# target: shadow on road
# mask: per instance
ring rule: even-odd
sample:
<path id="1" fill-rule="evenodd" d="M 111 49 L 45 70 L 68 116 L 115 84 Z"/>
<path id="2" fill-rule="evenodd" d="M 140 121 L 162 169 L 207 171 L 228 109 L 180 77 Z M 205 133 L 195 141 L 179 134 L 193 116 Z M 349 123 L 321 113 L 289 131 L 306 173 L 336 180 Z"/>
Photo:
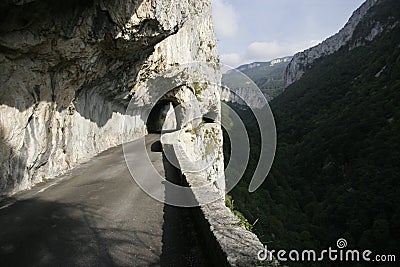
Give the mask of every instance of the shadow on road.
<path id="1" fill-rule="evenodd" d="M 127 264 L 145 266 L 158 266 L 160 262 L 153 262 L 147 253 L 152 253 L 139 248 L 147 247 L 146 238 L 154 234 L 150 232 L 134 231 L 128 230 L 117 221 L 113 222 L 104 222 L 104 216 L 96 211 L 102 207 L 88 207 L 84 205 L 73 205 L 40 199 L 29 199 L 16 202 L 13 208 L 0 210 L 0 266 L 119 266 Z"/>
<path id="2" fill-rule="evenodd" d="M 194 221 L 194 213 L 200 211 L 198 207 L 193 208 L 175 207 L 164 203 L 163 214 L 164 223 L 163 226 L 161 266 L 197 266 L 213 266 L 208 263 L 208 258 L 200 237 L 199 232 Z M 163 154 L 163 165 L 166 179 L 175 184 L 183 186 L 187 186 L 186 182 L 179 169 L 173 166 Z M 165 197 L 167 203 L 172 193 L 168 191 L 168 187 L 166 187 Z"/>
<path id="3" fill-rule="evenodd" d="M 121 148 L 114 148 L 94 158 L 71 173 L 69 178 L 51 187 L 43 184 L 41 190 L 29 190 L 0 201 L 0 266 L 179 266 L 210 266 L 204 245 L 198 231 L 197 222 L 193 220 L 193 213 L 200 213 L 199 208 L 180 208 L 158 202 L 143 192 L 132 180 L 125 163 Z M 148 145 L 148 150 L 152 159 L 170 181 L 176 184 L 184 184 L 184 179 L 177 168 L 171 166 L 161 152 L 156 152 Z M 150 136 L 149 145 L 157 141 L 157 136 Z M 168 190 L 165 194 L 167 200 L 172 196 Z"/>
<path id="4" fill-rule="evenodd" d="M 160 141 L 158 140 L 159 141 L 155 141 L 151 146 L 151 152 L 162 152 L 162 145 Z"/>

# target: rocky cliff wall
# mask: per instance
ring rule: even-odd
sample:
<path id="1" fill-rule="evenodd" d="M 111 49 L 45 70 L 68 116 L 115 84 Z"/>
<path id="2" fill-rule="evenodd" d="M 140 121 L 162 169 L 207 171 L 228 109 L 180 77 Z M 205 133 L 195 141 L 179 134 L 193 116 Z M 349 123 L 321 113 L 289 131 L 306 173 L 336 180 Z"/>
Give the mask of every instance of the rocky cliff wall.
<path id="1" fill-rule="evenodd" d="M 354 31 L 367 13 L 369 9 L 375 5 L 379 0 L 368 0 L 356 10 L 343 28 L 336 34 L 316 46 L 296 54 L 287 67 L 285 75 L 285 88 L 301 78 L 306 70 L 311 67 L 314 61 L 321 57 L 332 54 L 348 43 L 352 39 Z M 371 37 L 368 39 L 374 38 L 379 30 L 379 27 L 371 31 Z M 363 43 L 359 43 L 356 45 L 360 45 Z"/>
<path id="2" fill-rule="evenodd" d="M 225 87 L 222 88 L 221 93 L 221 100 L 227 102 L 235 103 L 241 105 L 249 106 L 260 109 L 265 105 L 267 101 L 271 101 L 272 99 L 273 98 L 266 93 L 264 92 L 257 93 L 259 94 L 254 93 L 253 88 L 255 86 L 248 86 L 251 88 L 237 88 L 234 92 L 231 90 Z M 242 99 L 245 99 L 247 103 L 246 105 L 245 101 Z"/>
<path id="3" fill-rule="evenodd" d="M 220 75 L 216 64 L 218 60 L 211 16 L 211 5 L 209 1 L 179 0 L 76 0 L 63 2 L 47 0 L 9 0 L 1 2 L 0 48 L 0 194 L 6 194 L 29 188 L 34 184 L 58 175 L 108 148 L 144 135 L 147 131 L 145 122 L 140 114 L 126 114 L 126 108 L 131 100 L 149 99 L 156 89 L 142 89 L 151 77 L 174 66 L 194 61 L 204 62 L 212 71 L 199 72 L 197 79 L 219 84 Z M 198 98 L 202 113 L 213 113 L 215 117 L 219 117 L 219 92 L 216 86 L 204 87 Z M 181 104 L 191 99 L 186 93 L 174 96 Z M 223 151 L 218 143 L 213 149 Z M 221 166 L 222 160 L 214 165 Z M 214 73 L 210 77 L 205 73 Z M 184 127 L 195 127 L 189 124 Z"/>

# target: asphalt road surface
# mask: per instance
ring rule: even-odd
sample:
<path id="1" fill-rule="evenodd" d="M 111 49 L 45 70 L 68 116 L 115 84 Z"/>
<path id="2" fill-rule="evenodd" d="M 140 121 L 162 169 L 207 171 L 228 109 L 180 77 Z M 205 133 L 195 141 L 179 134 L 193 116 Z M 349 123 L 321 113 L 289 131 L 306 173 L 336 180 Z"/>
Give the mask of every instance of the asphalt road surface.
<path id="1" fill-rule="evenodd" d="M 39 185 L 30 190 L 19 193 L 10 198 L 0 200 L 0 266 L 167 266 L 209 266 L 191 217 L 192 209 L 172 207 L 156 201 L 143 192 L 132 179 L 125 163 L 121 145 L 106 151 L 59 178 Z M 163 162 L 162 153 L 151 151 L 150 147 L 157 144 L 158 135 L 148 135 L 145 140 L 154 165 L 161 174 L 165 174 L 165 170 L 172 174 L 175 170 Z"/>

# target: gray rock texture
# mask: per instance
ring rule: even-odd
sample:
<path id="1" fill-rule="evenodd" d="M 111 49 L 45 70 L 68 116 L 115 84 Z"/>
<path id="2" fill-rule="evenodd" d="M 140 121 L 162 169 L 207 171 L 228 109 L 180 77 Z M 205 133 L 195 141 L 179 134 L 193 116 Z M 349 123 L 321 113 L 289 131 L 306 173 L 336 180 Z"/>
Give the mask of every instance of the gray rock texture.
<path id="1" fill-rule="evenodd" d="M 236 103 L 237 104 L 260 109 L 269 101 L 273 98 L 266 93 L 260 90 L 256 89 L 254 85 L 245 88 L 237 88 L 233 91 L 227 88 L 228 87 L 223 87 L 221 91 L 221 101 Z"/>
<path id="2" fill-rule="evenodd" d="M 285 88 L 301 78 L 307 69 L 319 58 L 333 53 L 339 50 L 343 46 L 347 44 L 352 39 L 354 31 L 367 13 L 369 9 L 379 2 L 377 0 L 368 0 L 363 4 L 354 12 L 349 20 L 343 28 L 336 34 L 330 37 L 318 45 L 296 54 L 287 67 L 285 75 Z M 376 25 L 367 39 L 370 41 L 378 35 L 382 30 L 379 25 Z M 354 46 L 359 46 L 363 44 L 363 40 L 359 40 Z"/>
<path id="3" fill-rule="evenodd" d="M 216 242 L 216 250 L 222 253 L 227 266 L 282 266 L 274 259 L 263 261 L 259 261 L 257 257 L 258 252 L 264 249 L 264 246 L 255 234 L 247 230 L 240 224 L 240 219 L 229 210 L 225 205 L 225 198 L 222 194 L 220 186 L 225 186 L 218 178 L 223 178 L 222 166 L 214 165 L 196 170 L 195 172 L 192 168 L 182 170 L 187 182 L 192 188 L 194 196 L 201 205 L 200 209 L 205 222 L 205 232 L 212 234 L 208 246 L 213 246 L 212 242 Z M 198 155 L 204 155 L 207 163 L 212 160 L 221 156 L 211 147 L 222 142 L 222 133 L 217 123 L 201 124 L 194 130 L 199 132 L 198 136 L 201 138 L 201 145 L 194 146 L 190 145 L 199 141 L 199 139 L 192 139 L 190 134 L 182 130 L 168 133 L 161 137 L 161 141 L 165 150 L 169 150 L 176 154 L 176 158 L 181 166 L 190 166 L 191 162 L 199 163 Z M 203 153 L 202 149 L 212 152 Z"/>
<path id="4" fill-rule="evenodd" d="M 142 137 L 147 133 L 146 116 L 158 99 L 165 105 L 160 107 L 161 117 L 176 116 L 174 120 L 166 120 L 166 130 L 176 130 L 166 136 L 163 144 L 168 147 L 168 137 L 171 144 L 178 144 L 187 162 L 180 162 L 189 184 L 195 187 L 204 184 L 212 185 L 195 196 L 199 199 L 215 197 L 218 201 L 201 209 L 210 225 L 210 230 L 226 255 L 230 265 L 239 266 L 256 263 L 256 250 L 263 247 L 255 235 L 238 226 L 238 220 L 224 205 L 225 184 L 223 163 L 220 97 L 220 85 L 221 76 L 211 16 L 211 4 L 209 0 L 78 0 L 65 1 L 39 0 L 7 0 L 0 3 L 0 14 L 3 18 L 0 27 L 0 194 L 10 194 L 29 188 L 35 184 L 59 175 L 113 146 Z M 190 169 L 199 162 L 204 165 L 197 174 Z M 153 82 L 162 72 L 166 83 Z M 164 96 L 159 93 L 174 85 Z M 171 106 L 180 106 L 172 112 Z M 193 62 L 201 62 L 197 64 L 186 65 Z"/>
<path id="5" fill-rule="evenodd" d="M 210 1 L 178 0 L 89 0 L 80 1 L 22 0 L 9 0 L 0 2 L 2 20 L 0 27 L 0 194 L 9 194 L 29 188 L 36 183 L 52 178 L 81 163 L 108 148 L 144 135 L 147 126 L 140 115 L 126 114 L 125 110 L 131 99 L 148 98 L 155 90 L 146 89 L 137 94 L 151 77 L 174 66 L 195 61 L 205 62 L 215 75 L 207 77 L 200 73 L 198 79 L 218 84 L 220 77 L 217 66 L 218 59 L 212 23 Z M 212 112 L 218 114 L 219 93 L 217 87 L 211 86 L 201 92 L 200 104 L 202 113 Z M 193 96 L 181 92 L 174 96 L 182 104 Z M 216 146 L 215 150 L 222 150 L 221 146 Z M 218 97 L 209 98 L 210 94 Z"/>

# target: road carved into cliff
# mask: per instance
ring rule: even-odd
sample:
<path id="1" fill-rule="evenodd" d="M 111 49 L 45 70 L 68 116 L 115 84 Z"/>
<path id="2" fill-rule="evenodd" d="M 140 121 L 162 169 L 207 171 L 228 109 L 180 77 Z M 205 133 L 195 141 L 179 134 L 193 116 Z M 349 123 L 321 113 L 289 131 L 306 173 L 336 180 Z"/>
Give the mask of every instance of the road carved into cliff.
<path id="1" fill-rule="evenodd" d="M 128 266 L 206 266 L 205 257 L 199 244 L 199 239 L 191 217 L 192 209 L 172 207 L 156 201 L 143 192 L 133 181 L 126 166 L 121 146 L 110 149 L 52 182 L 39 185 L 31 190 L 19 193 L 0 202 L 0 266 L 114 266 L 119 265 Z M 159 135 L 148 135 L 146 141 L 150 158 L 157 170 L 164 175 L 179 175 L 163 161 L 162 152 L 151 148 L 158 141 Z"/>

